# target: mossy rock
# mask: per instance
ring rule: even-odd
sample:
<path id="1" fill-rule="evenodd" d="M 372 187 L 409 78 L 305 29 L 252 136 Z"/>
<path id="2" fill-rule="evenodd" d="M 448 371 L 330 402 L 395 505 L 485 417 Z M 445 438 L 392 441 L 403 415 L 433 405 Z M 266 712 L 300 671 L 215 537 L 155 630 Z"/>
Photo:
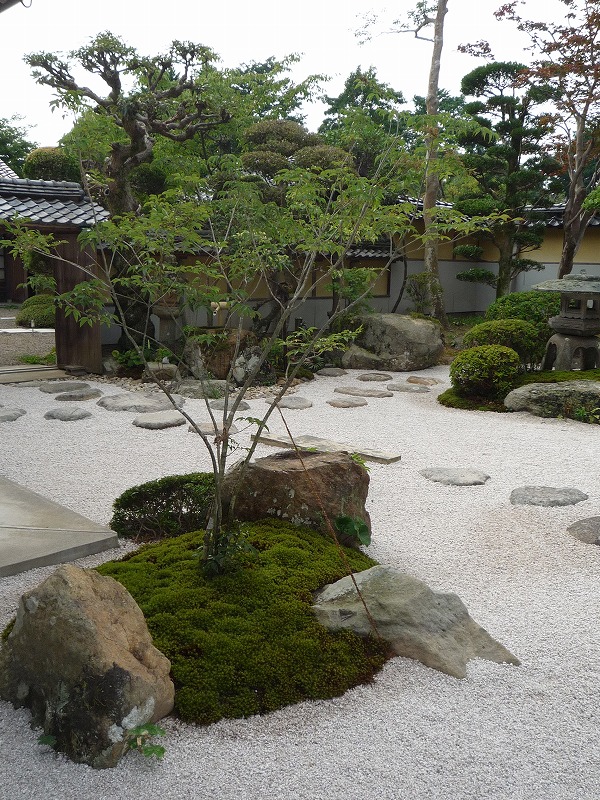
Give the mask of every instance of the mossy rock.
<path id="1" fill-rule="evenodd" d="M 107 563 L 98 568 L 101 574 L 113 576 L 128 589 L 142 609 L 156 646 L 170 659 L 176 691 L 175 711 L 183 720 L 209 725 L 222 718 L 244 717 L 264 713 L 308 699 L 323 699 L 339 695 L 358 684 L 370 681 L 389 655 L 386 645 L 375 639 L 363 639 L 348 631 L 332 634 L 318 623 L 311 610 L 313 592 L 347 574 L 347 568 L 336 545 L 317 532 L 273 519 L 244 525 L 242 530 L 255 550 L 236 571 L 206 580 L 199 572 L 199 549 L 202 545 L 203 532 L 190 533 L 147 546 L 121 561 Z M 344 548 L 345 557 L 356 573 L 376 564 L 361 552 Z"/>

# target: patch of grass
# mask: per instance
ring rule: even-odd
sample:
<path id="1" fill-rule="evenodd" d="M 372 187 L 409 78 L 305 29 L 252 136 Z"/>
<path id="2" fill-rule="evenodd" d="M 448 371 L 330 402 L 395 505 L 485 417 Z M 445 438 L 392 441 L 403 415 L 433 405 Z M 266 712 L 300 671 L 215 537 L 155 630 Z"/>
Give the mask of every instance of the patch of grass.
<path id="1" fill-rule="evenodd" d="M 102 565 L 97 571 L 121 581 L 140 605 L 156 646 L 171 660 L 175 690 L 175 711 L 183 720 L 209 725 L 222 718 L 244 717 L 267 712 L 307 699 L 331 698 L 358 684 L 370 681 L 389 655 L 384 645 L 374 638 L 364 640 L 349 631 L 332 634 L 317 622 L 310 608 L 313 592 L 347 574 L 336 545 L 321 534 L 274 519 L 243 525 L 243 530 L 255 551 L 238 570 L 208 580 L 199 575 L 198 550 L 202 544 L 202 532 L 194 532 L 146 546 L 123 560 Z M 356 550 L 345 549 L 346 555 L 355 572 L 374 566 L 375 562 Z"/>
<path id="2" fill-rule="evenodd" d="M 42 356 L 25 354 L 19 357 L 19 361 L 24 364 L 41 365 L 51 366 L 56 364 L 56 351 L 54 347 L 50 352 Z"/>
<path id="3" fill-rule="evenodd" d="M 465 410 L 490 411 L 501 413 L 509 411 L 501 401 L 477 396 L 469 397 L 461 396 L 454 388 L 450 388 L 438 395 L 438 402 L 447 407 Z"/>

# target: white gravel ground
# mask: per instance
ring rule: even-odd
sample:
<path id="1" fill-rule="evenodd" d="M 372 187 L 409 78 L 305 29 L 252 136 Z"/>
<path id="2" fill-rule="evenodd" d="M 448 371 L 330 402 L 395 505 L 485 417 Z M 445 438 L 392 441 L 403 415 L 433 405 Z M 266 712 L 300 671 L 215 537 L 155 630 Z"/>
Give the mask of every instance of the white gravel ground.
<path id="1" fill-rule="evenodd" d="M 167 720 L 166 756 L 160 764 L 130 753 L 116 769 L 101 772 L 67 762 L 36 742 L 39 732 L 30 730 L 27 713 L 0 702 L 0 797 L 15 800 L 44 797 L 60 800 L 145 800 L 149 797 L 206 800 L 437 800 L 598 800 L 600 794 L 598 710 L 600 697 L 600 636 L 598 629 L 600 548 L 573 540 L 565 530 L 575 520 L 600 514 L 599 428 L 570 421 L 538 419 L 525 414 L 497 415 L 447 409 L 436 403 L 434 394 L 396 394 L 390 399 L 370 399 L 367 408 L 333 409 L 325 403 L 336 385 L 357 385 L 355 372 L 340 379 L 319 378 L 299 390 L 315 404 L 308 410 L 286 412 L 293 433 L 318 435 L 402 453 L 402 462 L 387 466 L 372 464 L 368 507 L 373 523 L 372 557 L 425 580 L 433 589 L 457 592 L 477 621 L 521 659 L 520 668 L 474 660 L 464 680 L 453 679 L 407 659 L 393 658 L 371 684 L 328 702 L 303 703 L 260 718 L 224 721 L 204 729 Z M 132 415 L 105 411 L 86 401 L 94 418 L 71 423 L 43 420 L 43 415 L 56 401 L 36 389 L 0 385 L 0 403 L 27 408 L 27 416 L 1 426 L 0 473 L 103 524 L 109 521 L 112 499 L 129 486 L 167 474 L 206 469 L 209 462 L 196 436 L 183 428 L 151 432 L 131 426 Z M 514 507 L 509 504 L 510 490 L 521 485 L 572 486 L 589 494 L 588 501 L 565 508 Z M 457 488 L 426 481 L 417 470 L 437 466 L 472 466 L 492 476 L 485 486 Z M 0 580 L 0 626 L 9 621 L 21 593 L 51 573 L 51 567 Z M 208 419 L 202 401 L 187 401 L 185 407 Z M 420 372 L 448 381 L 447 366 Z M 267 408 L 263 400 L 253 400 L 251 416 Z M 283 433 L 282 422 L 273 416 L 270 430 Z M 257 456 L 273 451 L 261 446 Z M 103 384 L 106 393 L 118 390 Z"/>

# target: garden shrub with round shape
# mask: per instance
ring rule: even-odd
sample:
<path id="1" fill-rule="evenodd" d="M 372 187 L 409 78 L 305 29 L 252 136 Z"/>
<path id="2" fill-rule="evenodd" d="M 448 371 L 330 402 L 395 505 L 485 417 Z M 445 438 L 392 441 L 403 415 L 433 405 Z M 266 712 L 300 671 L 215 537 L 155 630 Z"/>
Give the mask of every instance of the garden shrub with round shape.
<path id="1" fill-rule="evenodd" d="M 24 327 L 31 327 L 32 321 L 36 327 L 43 328 L 54 328 L 56 320 L 56 308 L 53 295 L 39 294 L 31 297 L 24 301 L 16 315 L 15 321 L 17 326 Z"/>
<path id="2" fill-rule="evenodd" d="M 541 361 L 544 350 L 540 345 L 538 328 L 533 324 L 520 319 L 499 319 L 481 323 L 470 329 L 463 337 L 463 343 L 466 348 L 485 345 L 500 345 L 511 348 L 520 356 L 523 367 Z"/>
<path id="3" fill-rule="evenodd" d="M 544 346 L 552 335 L 553 331 L 547 323 L 550 318 L 559 314 L 560 308 L 560 293 L 532 290 L 523 292 L 515 292 L 496 299 L 488 308 L 485 314 L 486 321 L 504 319 L 522 319 L 537 326 L 540 345 Z"/>
<path id="4" fill-rule="evenodd" d="M 349 631 L 332 633 L 318 623 L 311 609 L 314 591 L 347 575 L 347 568 L 335 543 L 317 532 L 275 519 L 243 524 L 241 531 L 255 550 L 246 556 L 237 570 L 208 579 L 199 574 L 198 551 L 202 544 L 202 532 L 194 532 L 143 547 L 139 552 L 97 568 L 101 574 L 112 576 L 126 587 L 142 609 L 155 645 L 171 660 L 176 712 L 183 720 L 207 725 L 223 718 L 245 717 L 265 713 L 307 699 L 322 699 L 340 695 L 353 686 L 369 681 L 390 655 L 387 646 L 376 638 L 363 639 Z M 343 548 L 347 559 L 355 573 L 368 568 L 376 563 L 358 550 Z"/>
<path id="5" fill-rule="evenodd" d="M 462 395 L 496 398 L 504 397 L 515 386 L 521 372 L 521 362 L 519 356 L 513 349 L 500 345 L 483 345 L 465 350 L 458 354 L 450 366 L 450 377 L 453 388 Z"/>
<path id="6" fill-rule="evenodd" d="M 127 490 L 113 502 L 113 514 L 109 526 L 120 536 L 145 541 L 175 536 L 204 528 L 208 521 L 214 496 L 214 478 L 212 473 L 192 473 L 181 475 L 169 476 L 133 487 Z"/>

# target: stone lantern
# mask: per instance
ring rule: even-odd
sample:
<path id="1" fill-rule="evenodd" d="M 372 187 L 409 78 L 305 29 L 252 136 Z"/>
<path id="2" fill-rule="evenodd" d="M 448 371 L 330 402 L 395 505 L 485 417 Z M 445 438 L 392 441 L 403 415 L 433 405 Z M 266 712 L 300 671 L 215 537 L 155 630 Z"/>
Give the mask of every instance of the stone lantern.
<path id="1" fill-rule="evenodd" d="M 570 274 L 561 279 L 550 280 L 533 286 L 535 290 L 560 292 L 560 314 L 549 319 L 549 325 L 555 332 L 548 342 L 541 368 L 547 370 L 569 371 L 578 368 L 583 370 L 598 368 L 600 364 L 600 340 L 597 336 L 600 332 L 600 277 L 587 275 L 584 269 L 578 274 Z"/>

